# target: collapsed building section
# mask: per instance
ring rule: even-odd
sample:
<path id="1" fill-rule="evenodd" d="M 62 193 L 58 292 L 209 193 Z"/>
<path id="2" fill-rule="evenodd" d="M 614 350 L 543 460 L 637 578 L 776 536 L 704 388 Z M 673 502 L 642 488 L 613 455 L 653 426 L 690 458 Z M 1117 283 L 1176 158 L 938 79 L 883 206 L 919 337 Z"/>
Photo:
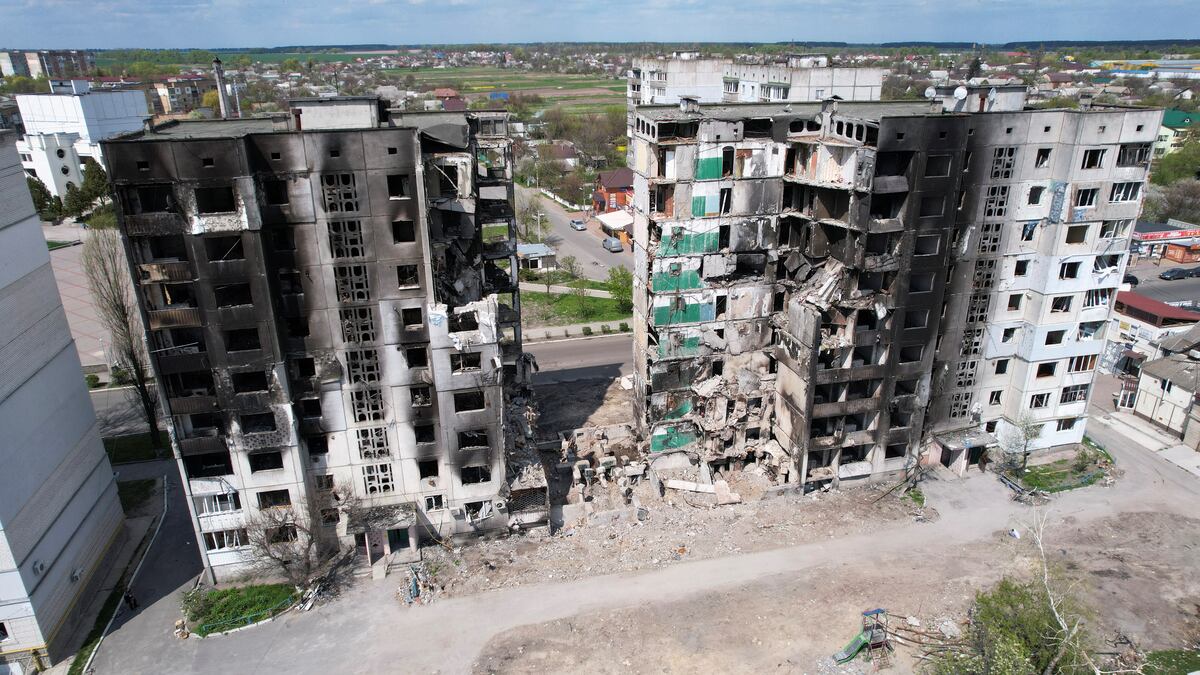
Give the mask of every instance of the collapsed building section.
<path id="1" fill-rule="evenodd" d="M 512 162 L 506 113 L 411 114 L 386 111 L 371 97 L 294 101 L 291 114 L 277 118 L 171 123 L 108 142 L 106 149 L 160 392 L 205 561 L 214 579 L 236 576 L 249 564 L 245 529 L 260 509 L 289 508 L 321 518 L 323 537 L 356 544 L 369 562 L 410 550 L 421 540 L 502 528 L 546 518 L 546 481 L 524 447 L 533 439 L 527 392 L 529 356 L 522 354 L 512 204 Z M 355 503 L 353 514 L 336 506 Z"/>
<path id="2" fill-rule="evenodd" d="M 981 419 L 979 407 L 946 404 L 963 398 L 942 372 L 955 364 L 965 328 L 981 330 L 993 317 L 963 299 L 981 279 L 967 245 L 994 246 L 1003 238 L 1016 253 L 1032 228 L 987 224 L 1005 217 L 993 196 L 996 178 L 975 151 L 1018 129 L 1065 128 L 1050 141 L 1084 154 L 1101 139 L 1080 131 L 1085 118 L 1111 130 L 1114 144 L 1146 132 L 1156 111 L 1000 111 L 977 114 L 946 114 L 938 102 L 705 105 L 684 97 L 678 106 L 641 106 L 631 113 L 629 156 L 635 175 L 635 417 L 650 454 L 684 452 L 716 471 L 752 466 L 778 485 L 818 486 L 840 481 L 880 477 L 943 458 L 929 432 L 993 442 L 998 420 L 1018 418 L 1020 404 Z M 1074 177 L 1066 164 L 1023 187 L 1030 204 L 1057 202 Z M 1097 274 L 1114 284 L 1124 263 L 1120 254 L 1096 257 Z M 1096 226 L 1108 232 L 1105 252 L 1120 246 L 1120 228 Z M 1137 203 L 1135 187 L 1113 187 L 1115 199 Z M 1083 303 L 1101 314 L 1111 310 L 1101 293 Z M 1074 198 L 1095 200 L 1101 189 L 1087 183 Z M 1095 363 L 1083 360 L 1069 367 L 1089 377 Z M 1115 173 L 1144 182 L 1144 166 Z M 1082 390 L 1060 400 L 1064 405 L 1084 402 Z M 1092 213 L 1077 211 L 1068 220 L 1090 220 Z M 1016 149 L 995 149 L 1010 163 Z M 1024 321 L 1034 324 L 1048 320 L 1034 313 Z M 1108 154 L 1134 155 L 1123 146 Z M 956 385 L 979 388 L 980 379 Z M 1077 345 L 1066 356 L 1087 350 Z"/>

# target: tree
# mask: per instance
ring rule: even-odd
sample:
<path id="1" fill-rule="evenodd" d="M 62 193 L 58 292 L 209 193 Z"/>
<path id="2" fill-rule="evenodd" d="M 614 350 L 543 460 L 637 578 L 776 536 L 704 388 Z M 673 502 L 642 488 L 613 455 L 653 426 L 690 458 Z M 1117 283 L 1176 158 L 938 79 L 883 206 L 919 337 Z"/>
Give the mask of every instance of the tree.
<path id="1" fill-rule="evenodd" d="M 90 231 L 84 242 L 81 255 L 84 269 L 101 323 L 109 333 L 113 366 L 126 372 L 131 382 L 131 396 L 140 407 L 155 447 L 162 447 L 157 416 L 157 403 L 150 379 L 151 375 L 142 336 L 141 324 L 135 303 L 124 250 L 119 232 L 113 228 Z"/>
<path id="2" fill-rule="evenodd" d="M 1006 457 L 1010 459 L 1019 454 L 1020 458 L 1019 471 L 1023 475 L 1026 469 L 1031 444 L 1041 436 L 1044 423 L 1039 421 L 1028 411 L 1022 411 L 1015 420 L 1010 420 L 1005 433 L 999 441 L 1005 452 Z"/>
<path id="3" fill-rule="evenodd" d="M 295 58 L 289 58 L 281 61 L 280 68 L 281 72 L 291 73 L 300 71 L 302 67 L 300 61 Z"/>
<path id="4" fill-rule="evenodd" d="M 219 92 L 215 89 L 207 91 L 203 94 L 201 103 L 202 107 L 211 108 L 215 114 L 220 114 L 220 97 Z"/>
<path id="5" fill-rule="evenodd" d="M 518 193 L 516 203 L 516 216 L 518 228 L 518 235 L 521 241 L 528 243 L 540 243 L 550 231 L 550 221 L 542 214 L 542 202 L 540 196 L 535 194 L 531 196 L 526 193 Z"/>
<path id="6" fill-rule="evenodd" d="M 1158 161 L 1151 175 L 1151 180 L 1154 184 L 1166 186 L 1182 180 L 1200 178 L 1200 140 L 1195 132 L 1189 132 L 1186 141 L 1179 149 L 1164 156 Z"/>
<path id="7" fill-rule="evenodd" d="M 252 568 L 262 574 L 285 577 L 292 585 L 306 586 L 339 548 L 337 540 L 325 533 L 326 526 L 335 523 L 341 517 L 360 522 L 365 516 L 363 504 L 350 485 L 338 482 L 331 490 L 317 490 L 298 502 L 284 506 L 253 510 L 247 520 L 246 529 Z"/>
<path id="8" fill-rule="evenodd" d="M 109 203 L 100 206 L 94 209 L 87 219 L 87 224 L 90 229 L 117 229 L 117 222 L 113 205 Z"/>
<path id="9" fill-rule="evenodd" d="M 1152 222 L 1165 222 L 1169 219 L 1173 218 L 1192 223 L 1200 223 L 1200 180 L 1192 179 L 1181 179 L 1165 187 L 1149 186 L 1143 206 L 1144 217 Z"/>
<path id="10" fill-rule="evenodd" d="M 63 213 L 63 206 L 61 200 L 57 197 L 53 196 L 41 181 L 32 177 L 27 177 L 27 185 L 36 210 L 43 221 L 54 222 L 60 219 Z"/>
<path id="11" fill-rule="evenodd" d="M 609 269 L 606 287 L 612 298 L 616 300 L 620 311 L 627 312 L 632 310 L 632 291 L 633 275 L 627 268 L 620 266 L 614 266 Z"/>
<path id="12" fill-rule="evenodd" d="M 66 213 L 71 216 L 77 218 L 87 211 L 92 203 L 74 183 L 68 183 L 66 195 L 63 200 L 63 206 Z"/>
<path id="13" fill-rule="evenodd" d="M 92 158 L 88 158 L 85 163 L 83 175 L 83 184 L 81 189 L 84 197 L 89 201 L 89 205 L 97 200 L 107 197 L 109 193 L 108 177 L 102 166 Z"/>

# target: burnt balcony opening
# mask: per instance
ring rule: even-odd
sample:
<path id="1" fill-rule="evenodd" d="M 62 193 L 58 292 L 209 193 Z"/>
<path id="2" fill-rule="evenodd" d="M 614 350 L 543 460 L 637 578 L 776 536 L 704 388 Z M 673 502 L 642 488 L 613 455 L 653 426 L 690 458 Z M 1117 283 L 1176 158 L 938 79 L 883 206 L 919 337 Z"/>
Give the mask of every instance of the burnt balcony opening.
<path id="1" fill-rule="evenodd" d="M 824 370 L 841 368 L 844 361 L 843 355 L 841 349 L 835 349 L 831 350 L 823 350 L 819 352 L 817 360 L 818 370 Z"/>
<path id="2" fill-rule="evenodd" d="M 227 352 L 250 351 L 261 349 L 261 342 L 258 330 L 257 328 L 228 329 L 224 333 L 225 348 Z"/>
<path id="3" fill-rule="evenodd" d="M 839 460 L 840 464 L 866 461 L 870 453 L 874 446 L 870 444 L 862 444 L 843 448 Z"/>
<path id="4" fill-rule="evenodd" d="M 253 304 L 253 299 L 249 283 L 236 283 L 232 284 L 225 284 L 214 287 L 214 296 L 217 307 L 233 307 Z"/>
<path id="5" fill-rule="evenodd" d="M 883 350 L 876 345 L 868 345 L 856 346 L 853 350 L 851 360 L 851 367 L 857 367 L 874 365 L 878 365 L 878 360 Z"/>
<path id="6" fill-rule="evenodd" d="M 884 457 L 886 459 L 893 459 L 905 457 L 907 454 L 907 445 L 903 443 L 898 443 L 894 444 L 886 445 Z"/>
<path id="7" fill-rule="evenodd" d="M 209 214 L 232 213 L 237 211 L 236 194 L 232 186 L 222 186 L 218 187 L 210 187 L 196 188 L 194 192 L 196 201 L 196 209 L 199 214 Z"/>
<path id="8" fill-rule="evenodd" d="M 436 429 L 434 424 L 430 423 L 413 425 L 414 435 L 414 439 L 417 444 L 427 444 L 436 442 Z M 432 465 L 422 472 L 421 477 L 437 476 L 437 464 L 436 460 L 432 460 Z M 426 474 L 432 468 L 432 474 Z"/>
<path id="9" fill-rule="evenodd" d="M 855 331 L 870 331 L 877 330 L 879 325 L 879 320 L 877 314 L 872 310 L 858 310 L 856 314 Z"/>
<path id="10" fill-rule="evenodd" d="M 866 236 L 865 252 L 869 255 L 873 255 L 894 254 L 898 238 L 894 233 L 873 233 Z"/>
<path id="11" fill-rule="evenodd" d="M 659 133 L 658 138 L 659 141 L 672 140 L 682 140 L 695 139 L 698 133 L 699 126 L 699 122 L 662 122 L 657 125 Z"/>
<path id="12" fill-rule="evenodd" d="M 262 433 L 273 432 L 277 430 L 275 415 L 270 412 L 243 414 L 239 416 L 239 422 L 241 427 L 242 433 Z"/>
<path id="13" fill-rule="evenodd" d="M 831 383 L 814 386 L 813 397 L 814 404 L 821 404 L 841 401 L 846 389 L 846 383 Z"/>
<path id="14" fill-rule="evenodd" d="M 836 225 L 825 223 L 821 223 L 809 228 L 810 237 L 805 254 L 811 257 L 820 258 L 832 256 L 839 257 L 845 256 L 849 232 L 844 228 Z"/>
<path id="15" fill-rule="evenodd" d="M 283 227 L 270 230 L 269 238 L 271 247 L 276 251 L 296 251 L 296 245 L 294 231 L 290 228 Z"/>
<path id="16" fill-rule="evenodd" d="M 454 313 L 450 314 L 449 319 L 449 332 L 476 331 L 479 326 L 476 314 L 473 310 L 468 312 Z"/>
<path id="17" fill-rule="evenodd" d="M 184 433 L 186 438 L 196 438 L 215 437 L 223 434 L 223 422 L 219 415 L 212 413 L 194 413 L 196 414 L 187 415 Z"/>
<path id="18" fill-rule="evenodd" d="M 180 309 L 197 307 L 193 283 L 165 283 L 150 285 L 145 287 L 148 309 L 153 310 Z"/>
<path id="19" fill-rule="evenodd" d="M 896 219 L 901 217 L 904 207 L 906 199 L 906 194 L 902 193 L 891 193 L 889 194 L 875 194 L 871 196 L 870 203 L 870 214 L 871 218 L 878 220 Z"/>
<path id="20" fill-rule="evenodd" d="M 215 396 L 214 382 L 211 371 L 188 371 L 190 372 L 173 373 L 165 376 L 167 398 L 178 398 L 204 396 Z"/>
<path id="21" fill-rule="evenodd" d="M 754 254 L 741 254 L 737 255 L 734 269 L 732 274 L 727 278 L 731 281 L 735 281 L 759 278 L 765 277 L 767 266 L 767 254 L 752 253 Z"/>
<path id="22" fill-rule="evenodd" d="M 302 283 L 300 273 L 295 271 L 290 271 L 286 272 L 281 272 L 277 275 L 279 283 L 279 291 L 281 295 L 299 295 L 304 293 L 304 289 Z"/>
<path id="23" fill-rule="evenodd" d="M 497 265 L 495 261 L 487 260 L 484 264 L 484 276 L 489 292 L 510 292 L 514 290 L 516 286 L 513 280 L 511 270 Z M 511 265 L 510 261 L 505 261 Z"/>
<path id="24" fill-rule="evenodd" d="M 881 151 L 876 154 L 875 173 L 876 177 L 891 176 L 907 176 L 914 153 L 910 151 Z"/>
<path id="25" fill-rule="evenodd" d="M 189 260 L 187 249 L 183 236 L 177 235 L 169 235 L 167 236 L 152 236 L 140 237 L 133 239 L 133 247 L 140 261 L 144 263 L 157 262 L 176 262 Z"/>
<path id="26" fill-rule="evenodd" d="M 912 412 L 892 411 L 890 415 L 892 429 L 910 427 L 912 422 Z"/>
<path id="27" fill-rule="evenodd" d="M 819 469 L 829 467 L 832 461 L 832 453 L 827 451 L 819 450 L 807 452 L 807 466 L 810 473 L 815 469 Z"/>
<path id="28" fill-rule="evenodd" d="M 126 188 L 123 192 L 123 208 L 125 215 L 136 215 L 152 213 L 169 213 L 178 212 L 178 208 L 171 185 L 146 185 L 130 188 Z"/>
<path id="29" fill-rule="evenodd" d="M 887 274 L 878 272 L 859 272 L 857 280 L 857 290 L 866 293 L 875 293 L 884 291 L 888 286 Z"/>
<path id="30" fill-rule="evenodd" d="M 252 473 L 272 470 L 278 470 L 283 468 L 283 453 L 279 450 L 267 450 L 250 453 L 248 455 L 248 461 L 250 469 Z"/>
<path id="31" fill-rule="evenodd" d="M 190 354 L 206 352 L 206 344 L 203 330 L 196 328 L 171 328 L 151 332 L 151 342 L 153 349 L 157 352 L 170 355 L 179 354 Z"/>
<path id="32" fill-rule="evenodd" d="M 302 419 L 308 420 L 319 419 L 323 416 L 322 406 L 319 398 L 306 398 L 298 401 L 299 413 Z"/>
<path id="33" fill-rule="evenodd" d="M 207 259 L 214 262 L 218 261 L 241 260 L 245 259 L 245 254 L 242 239 L 240 235 L 205 237 L 204 241 Z"/>
<path id="34" fill-rule="evenodd" d="M 290 202 L 287 181 L 282 179 L 268 179 L 263 181 L 263 192 L 266 205 L 277 206 L 287 205 Z"/>
<path id="35" fill-rule="evenodd" d="M 856 380 L 849 383 L 847 394 L 847 400 L 857 400 L 874 398 L 878 396 L 882 380 L 878 379 L 871 379 L 867 380 Z"/>
<path id="36" fill-rule="evenodd" d="M 666 184 L 664 185 L 658 185 L 651 195 L 650 211 L 653 213 L 661 213 L 668 218 L 673 217 L 675 184 Z"/>
<path id="37" fill-rule="evenodd" d="M 285 330 L 288 337 L 295 338 L 301 338 L 310 336 L 310 328 L 308 319 L 303 317 L 291 317 L 285 319 Z"/>
<path id="38" fill-rule="evenodd" d="M 757 118 L 746 120 L 743 124 L 743 138 L 771 138 L 773 131 L 773 120 L 770 118 Z"/>
<path id="39" fill-rule="evenodd" d="M 812 421 L 810 428 L 810 436 L 814 438 L 834 436 L 838 435 L 839 431 L 839 427 L 840 417 L 831 417 L 817 418 Z"/>
<path id="40" fill-rule="evenodd" d="M 461 431 L 457 433 L 458 445 L 460 450 L 471 448 L 485 448 L 490 446 L 488 433 L 486 429 L 478 429 L 480 430 Z"/>
<path id="41" fill-rule="evenodd" d="M 923 354 L 923 345 L 910 345 L 902 347 L 899 352 L 899 364 L 919 362 Z"/>
<path id="42" fill-rule="evenodd" d="M 438 185 L 438 195 L 443 198 L 457 198 L 459 181 L 458 167 L 446 163 L 446 165 L 436 165 Z"/>
<path id="43" fill-rule="evenodd" d="M 868 430 L 874 425 L 875 414 L 858 413 L 860 414 L 845 415 L 843 422 L 843 429 L 845 433 L 851 433 Z"/>
<path id="44" fill-rule="evenodd" d="M 919 379 L 909 379 L 907 380 L 897 380 L 895 384 L 895 395 L 898 396 L 915 395 L 917 392 L 919 384 Z"/>
<path id="45" fill-rule="evenodd" d="M 326 436 L 322 435 L 315 435 L 304 437 L 304 443 L 310 456 L 314 462 L 328 454 L 328 440 Z"/>
<path id="46" fill-rule="evenodd" d="M 267 375 L 263 370 L 230 374 L 234 393 L 252 393 L 269 391 L 269 384 Z"/>
<path id="47" fill-rule="evenodd" d="M 233 470 L 230 452 L 205 453 L 183 456 L 183 463 L 188 479 L 211 478 L 232 475 Z"/>

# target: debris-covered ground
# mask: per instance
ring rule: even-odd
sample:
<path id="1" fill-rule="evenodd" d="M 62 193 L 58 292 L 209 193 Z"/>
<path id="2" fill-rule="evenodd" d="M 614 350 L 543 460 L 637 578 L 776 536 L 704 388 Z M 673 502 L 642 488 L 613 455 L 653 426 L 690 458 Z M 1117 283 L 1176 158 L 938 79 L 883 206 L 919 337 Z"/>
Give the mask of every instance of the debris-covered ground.
<path id="1" fill-rule="evenodd" d="M 780 672 L 830 675 L 874 672 L 868 662 L 858 660 L 839 666 L 828 657 L 857 633 L 862 609 L 888 608 L 893 623 L 913 616 L 924 631 L 960 629 L 976 592 L 990 587 L 1005 575 L 1026 576 L 1035 569 L 1036 553 L 1027 537 L 1017 541 L 1000 530 L 986 540 L 963 547 L 951 561 L 925 559 L 918 550 L 906 555 L 843 561 L 800 577 L 777 577 L 744 587 L 667 603 L 593 613 L 507 631 L 483 649 L 475 667 L 477 672 L 520 673 L 545 672 Z M 1149 650 L 1193 643 L 1200 634 L 1197 624 L 1200 575 L 1195 574 L 1194 542 L 1200 541 L 1200 520 L 1162 513 L 1131 513 L 1082 526 L 1068 522 L 1049 535 L 1056 551 L 1054 562 L 1063 563 L 1080 582 L 1077 588 L 1085 601 L 1100 612 L 1094 631 L 1102 641 L 1121 632 Z M 888 673 L 918 672 L 913 650 L 899 646 Z"/>
<path id="2" fill-rule="evenodd" d="M 885 487 L 866 487 L 839 491 L 818 492 L 808 495 L 788 495 L 767 500 L 720 507 L 689 506 L 684 492 L 674 496 L 672 501 L 645 501 L 643 509 L 626 508 L 567 524 L 554 536 L 541 532 L 467 544 L 450 551 L 435 546 L 423 549 L 427 563 L 444 595 L 464 595 L 491 589 L 548 581 L 562 581 L 624 571 L 650 569 L 685 561 L 764 550 L 875 531 L 900 521 L 933 520 L 937 513 L 894 494 L 884 494 Z"/>
<path id="3" fill-rule="evenodd" d="M 630 421 L 632 406 L 631 391 L 622 387 L 621 378 L 611 379 L 593 379 L 554 384 L 540 384 L 535 389 L 535 400 L 541 413 L 538 423 L 539 440 L 557 439 L 560 431 L 592 426 L 605 426 Z"/>

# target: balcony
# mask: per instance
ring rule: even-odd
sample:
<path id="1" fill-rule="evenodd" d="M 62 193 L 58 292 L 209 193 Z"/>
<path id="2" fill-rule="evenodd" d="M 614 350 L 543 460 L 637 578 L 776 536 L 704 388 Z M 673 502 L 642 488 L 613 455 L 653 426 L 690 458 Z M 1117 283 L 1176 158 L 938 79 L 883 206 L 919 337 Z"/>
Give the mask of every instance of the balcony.
<path id="1" fill-rule="evenodd" d="M 182 455 L 192 455 L 219 452 L 226 452 L 228 449 L 225 437 L 218 434 L 216 429 L 213 429 L 214 434 L 206 436 L 196 435 L 192 437 L 183 438 L 178 441 L 180 451 Z"/>
<path id="2" fill-rule="evenodd" d="M 174 328 L 198 327 L 202 326 L 201 314 L 198 308 L 192 307 L 181 307 L 152 310 L 148 311 L 150 330 Z"/>
<path id="3" fill-rule="evenodd" d="M 187 220 L 183 214 L 164 212 L 156 212 L 131 215 L 127 214 L 122 216 L 126 231 L 129 236 L 148 236 L 182 234 L 187 232 Z"/>
<path id="4" fill-rule="evenodd" d="M 186 395 L 184 396 L 172 396 L 168 400 L 171 415 L 177 415 L 215 412 L 218 408 L 218 403 L 217 398 L 213 395 Z"/>
<path id="5" fill-rule="evenodd" d="M 173 262 L 158 262 L 139 265 L 140 279 L 141 283 L 172 282 L 187 282 L 194 281 L 195 277 L 188 262 L 184 261 L 175 261 Z"/>

